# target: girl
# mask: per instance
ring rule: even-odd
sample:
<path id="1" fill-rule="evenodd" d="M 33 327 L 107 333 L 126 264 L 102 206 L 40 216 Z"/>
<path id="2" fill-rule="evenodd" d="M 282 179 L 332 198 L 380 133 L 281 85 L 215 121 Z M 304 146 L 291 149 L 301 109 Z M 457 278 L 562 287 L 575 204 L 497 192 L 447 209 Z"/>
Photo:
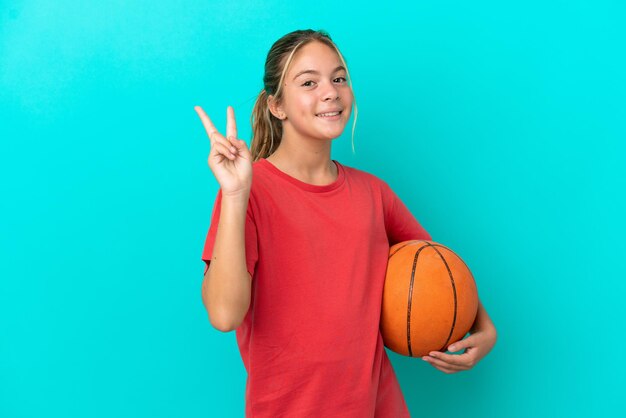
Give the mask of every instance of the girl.
<path id="1" fill-rule="evenodd" d="M 273 44 L 267 56 L 263 87 L 254 106 L 252 122 L 253 136 L 250 151 L 237 134 L 234 111 L 228 106 L 226 136 L 219 133 L 201 107 L 196 108 L 212 144 L 208 164 L 220 185 L 202 257 L 207 266 L 202 287 L 202 297 L 212 325 L 222 331 L 236 330 L 237 341 L 248 376 L 246 387 L 246 417 L 409 417 L 407 406 L 384 347 L 379 328 L 382 295 L 389 247 L 400 241 L 432 238 L 387 184 L 375 176 L 330 159 L 332 140 L 340 136 L 349 120 L 354 100 L 346 62 L 328 34 L 321 31 L 303 30 L 289 33 Z M 423 359 L 447 374 L 469 369 L 492 349 L 496 339 L 496 331 L 481 303 L 471 336 L 448 347 L 450 351 L 466 350 L 458 356 L 434 351 Z"/>

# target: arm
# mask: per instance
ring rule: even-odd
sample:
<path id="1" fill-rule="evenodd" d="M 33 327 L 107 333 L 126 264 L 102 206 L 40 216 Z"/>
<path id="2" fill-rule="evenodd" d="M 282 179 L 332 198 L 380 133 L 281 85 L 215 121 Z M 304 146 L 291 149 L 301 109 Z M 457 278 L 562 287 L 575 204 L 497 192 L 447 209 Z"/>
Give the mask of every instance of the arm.
<path id="1" fill-rule="evenodd" d="M 476 317 L 473 325 L 470 330 L 470 334 L 480 331 L 488 331 L 494 333 L 494 343 L 496 336 L 496 330 L 494 325 L 481 302 L 479 298 L 478 305 L 478 309 Z M 457 350 L 450 350 L 453 351 L 459 351 Z"/>
<path id="2" fill-rule="evenodd" d="M 384 218 L 385 227 L 387 234 L 390 246 L 400 242 L 411 240 L 433 240 L 430 235 L 419 222 L 404 203 L 390 187 L 387 183 L 383 181 L 381 188 L 383 202 Z"/>
<path id="3" fill-rule="evenodd" d="M 249 197 L 249 193 L 235 196 L 222 195 L 220 215 L 211 261 L 205 274 L 202 286 L 202 299 L 209 316 L 209 320 L 214 327 L 224 332 L 233 330 L 242 322 L 250 306 L 251 294 L 251 276 L 247 269 L 245 247 L 245 231 L 246 213 Z"/>
<path id="4" fill-rule="evenodd" d="M 496 343 L 497 335 L 496 328 L 479 299 L 478 310 L 474 323 L 470 330 L 470 336 L 460 341 L 453 343 L 448 347 L 449 351 L 454 352 L 465 349 L 464 353 L 460 354 L 447 354 L 436 351 L 431 352 L 429 356 L 424 356 L 423 360 L 428 362 L 434 367 L 446 373 L 453 373 L 470 369 L 476 365 L 482 358 L 488 354 Z"/>
<path id="5" fill-rule="evenodd" d="M 204 278 L 201 291 L 203 302 L 208 313 L 211 324 L 219 330 L 228 331 L 237 327 L 249 309 L 251 297 L 251 276 L 248 270 L 246 254 L 250 257 L 250 266 L 256 253 L 252 251 L 246 251 L 247 209 L 250 196 L 253 174 L 251 153 L 244 141 L 237 139 L 237 130 L 233 107 L 227 107 L 226 137 L 219 133 L 208 116 L 200 106 L 194 107 L 204 126 L 211 143 L 211 149 L 207 162 L 220 186 L 212 221 L 202 258 L 208 265 Z M 217 201 L 222 197 L 221 204 L 217 208 Z"/>

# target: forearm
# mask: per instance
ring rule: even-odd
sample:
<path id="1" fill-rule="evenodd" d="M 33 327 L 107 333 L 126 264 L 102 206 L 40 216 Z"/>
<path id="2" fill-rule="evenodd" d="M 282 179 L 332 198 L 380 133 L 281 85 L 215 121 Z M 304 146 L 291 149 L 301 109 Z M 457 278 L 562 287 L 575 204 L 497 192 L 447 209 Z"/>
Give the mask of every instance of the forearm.
<path id="1" fill-rule="evenodd" d="M 224 331 L 232 330 L 243 318 L 249 307 L 251 286 L 249 274 L 247 270 L 245 250 L 245 225 L 248 196 L 234 198 L 223 196 L 221 204 L 220 215 L 211 261 L 202 286 L 202 297 L 212 324 L 217 328 Z"/>
<path id="2" fill-rule="evenodd" d="M 496 330 L 494 325 L 481 302 L 479 298 L 478 305 L 478 309 L 476 317 L 471 329 L 469 333 L 473 333 L 479 330 L 482 331 L 488 331 L 496 333 Z"/>

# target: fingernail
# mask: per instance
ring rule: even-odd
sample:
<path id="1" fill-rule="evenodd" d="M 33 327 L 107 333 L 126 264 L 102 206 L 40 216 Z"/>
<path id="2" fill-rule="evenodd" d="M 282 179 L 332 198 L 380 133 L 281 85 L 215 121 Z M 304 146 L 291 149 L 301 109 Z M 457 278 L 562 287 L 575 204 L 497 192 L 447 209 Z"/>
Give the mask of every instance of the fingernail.
<path id="1" fill-rule="evenodd" d="M 450 352 L 451 351 L 456 351 L 456 346 L 452 345 L 449 347 Z"/>

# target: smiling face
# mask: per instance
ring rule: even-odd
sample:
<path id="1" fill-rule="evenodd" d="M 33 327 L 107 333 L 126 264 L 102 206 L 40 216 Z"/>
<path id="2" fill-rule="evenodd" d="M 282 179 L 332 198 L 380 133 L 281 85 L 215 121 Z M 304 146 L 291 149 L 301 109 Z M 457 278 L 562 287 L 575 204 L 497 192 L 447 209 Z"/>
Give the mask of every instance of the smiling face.
<path id="1" fill-rule="evenodd" d="M 273 114 L 283 121 L 283 136 L 297 136 L 304 139 L 334 139 L 341 135 L 349 119 L 353 100 L 352 90 L 346 80 L 347 74 L 341 59 L 333 48 L 316 40 L 300 47 L 295 54 L 283 81 L 282 96 L 279 103 L 270 106 Z"/>

